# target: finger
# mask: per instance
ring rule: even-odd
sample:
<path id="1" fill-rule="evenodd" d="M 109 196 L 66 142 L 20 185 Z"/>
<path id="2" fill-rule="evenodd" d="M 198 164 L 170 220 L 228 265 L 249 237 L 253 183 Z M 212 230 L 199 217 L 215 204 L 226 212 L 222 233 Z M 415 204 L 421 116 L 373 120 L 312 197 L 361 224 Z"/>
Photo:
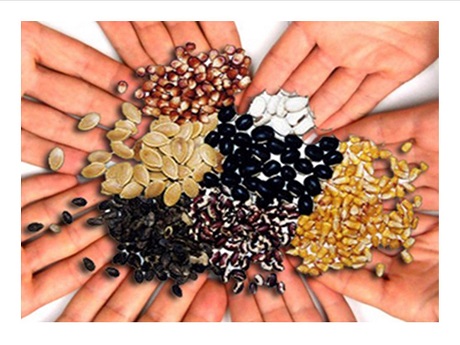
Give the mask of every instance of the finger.
<path id="1" fill-rule="evenodd" d="M 282 86 L 283 89 L 289 92 L 295 92 L 300 95 L 313 95 L 328 78 L 336 67 L 332 59 L 317 46 L 316 46 L 302 62 L 292 73 Z"/>
<path id="2" fill-rule="evenodd" d="M 135 70 L 139 67 L 144 67 L 150 65 L 154 65 L 155 61 L 146 53 L 140 42 L 136 32 L 132 24 L 127 21 L 123 22 L 119 21 L 118 22 L 110 21 L 100 21 L 98 23 L 106 36 L 125 64 L 127 64 L 131 69 Z"/>
<path id="3" fill-rule="evenodd" d="M 433 229 L 433 227 L 434 227 L 439 224 L 439 216 L 434 215 L 430 215 L 417 212 L 416 215 L 419 219 L 419 222 L 417 228 L 413 230 L 412 234 L 415 238 L 416 239 L 421 235 L 425 234 Z"/>
<path id="4" fill-rule="evenodd" d="M 307 283 L 312 289 L 322 306 L 324 310 L 327 315 L 328 321 L 333 322 L 356 322 L 356 319 L 350 307 L 343 296 L 330 289 L 326 286 L 322 284 L 318 281 L 314 279 L 308 279 Z"/>
<path id="5" fill-rule="evenodd" d="M 281 37 L 269 51 L 261 63 L 251 83 L 245 92 L 241 106 L 242 111 L 246 110 L 248 105 L 253 97 L 265 90 L 269 93 L 272 94 L 278 91 L 288 78 L 301 63 L 306 56 L 310 53 L 315 46 L 315 42 L 308 37 L 297 23 L 293 22 Z"/>
<path id="6" fill-rule="evenodd" d="M 32 176 L 27 178 L 21 179 L 21 208 L 33 202 L 53 195 L 76 186 L 78 183 L 77 177 L 71 175 L 50 173 L 52 174 L 44 174 Z"/>
<path id="7" fill-rule="evenodd" d="M 98 322 L 105 322 L 109 321 L 114 322 L 123 322 L 136 320 L 142 309 L 146 304 L 151 296 L 159 285 L 157 281 L 146 282 L 139 284 L 134 281 L 131 273 L 126 276 L 121 284 L 115 292 L 109 299 L 102 309 L 99 311 L 94 320 Z"/>
<path id="8" fill-rule="evenodd" d="M 132 22 L 134 28 L 144 49 L 150 57 L 157 64 L 166 65 L 171 59 L 174 48 L 174 44 L 167 29 L 161 21 L 157 21 L 142 22 L 138 21 L 136 22 Z"/>
<path id="9" fill-rule="evenodd" d="M 315 306 L 307 289 L 306 288 L 302 279 L 291 264 L 287 258 L 283 263 L 285 267 L 284 271 L 278 273 L 278 280 L 283 281 L 286 286 L 286 290 L 282 297 L 293 320 L 297 322 L 319 322 L 323 321 L 321 316 Z"/>
<path id="10" fill-rule="evenodd" d="M 191 42 L 195 43 L 196 47 L 195 52 L 199 52 L 208 51 L 210 48 L 209 44 L 203 34 L 197 22 L 191 21 L 165 21 L 164 24 L 170 35 L 172 39 L 175 46 L 183 46 L 186 42 Z"/>
<path id="11" fill-rule="evenodd" d="M 237 294 L 233 293 L 231 284 L 225 284 L 226 289 L 229 307 L 230 317 L 233 322 L 262 322 L 263 319 L 256 302 L 254 296 L 248 293 L 244 292 Z"/>
<path id="12" fill-rule="evenodd" d="M 88 152 L 94 151 L 100 149 L 108 149 L 107 141 L 105 138 L 106 131 L 97 127 L 92 129 L 91 131 L 83 132 L 77 129 L 77 120 L 71 117 L 45 105 L 23 99 L 21 102 L 21 127 L 26 130 L 48 140 L 61 144 L 67 145 L 76 149 Z"/>
<path id="13" fill-rule="evenodd" d="M 29 205 L 22 209 L 21 214 L 21 225 L 22 229 L 25 229 L 29 223 L 35 222 L 39 222 L 45 225 L 44 230 L 46 230 L 50 224 L 54 223 L 58 224 L 61 223 L 60 216 L 63 211 L 67 210 L 71 213 L 75 214 L 83 212 L 94 206 L 97 203 L 107 198 L 99 193 L 99 188 L 100 180 L 98 179 L 77 186 L 52 196 Z M 83 207 L 75 208 L 75 206 L 72 207 L 71 200 L 77 197 L 84 197 L 87 201 L 87 205 Z M 25 230 L 22 233 L 21 240 L 23 241 L 31 237 L 31 233 Z"/>
<path id="14" fill-rule="evenodd" d="M 241 47 L 241 43 L 239 34 L 236 26 L 234 22 L 230 21 L 200 21 L 199 25 L 210 46 L 215 49 L 221 50 L 227 45 L 232 45 L 236 47 Z"/>
<path id="15" fill-rule="evenodd" d="M 38 87 L 26 91 L 27 95 L 31 96 L 63 112 L 80 116 L 93 112 L 99 113 L 101 117 L 100 124 L 108 127 L 112 127 L 113 123 L 119 119 L 119 110 L 122 102 L 117 98 L 106 92 L 77 78 L 72 77 L 43 68 L 39 68 L 36 77 Z"/>
<path id="16" fill-rule="evenodd" d="M 322 123 L 330 116 L 341 108 L 348 100 L 358 88 L 366 76 L 364 73 L 345 68 L 338 68 L 330 76 L 319 88 L 312 96 L 310 102 L 310 106 L 314 113 L 318 123 Z M 310 78 L 308 78 L 308 83 L 306 83 L 304 78 L 303 83 L 310 85 Z M 298 81 L 302 83 L 302 80 Z"/>
<path id="17" fill-rule="evenodd" d="M 225 288 L 221 283 L 213 279 L 207 279 L 207 281 L 199 291 L 196 296 L 182 321 L 187 322 L 220 322 L 222 319 L 225 313 L 227 305 L 227 300 Z"/>
<path id="18" fill-rule="evenodd" d="M 116 279 L 112 279 L 108 278 L 104 271 L 105 266 L 102 266 L 78 291 L 72 298 L 56 321 L 61 322 L 87 322 L 92 321 L 98 312 L 104 305 L 113 293 L 116 291 L 130 271 L 127 267 L 119 267 L 120 276 Z"/>
<path id="19" fill-rule="evenodd" d="M 97 216 L 97 212 L 92 212 L 76 220 L 71 225 L 62 226 L 62 231 L 58 234 L 48 232 L 39 238 L 23 246 L 29 267 L 32 272 L 36 272 L 53 263 L 59 261 L 77 253 L 102 237 L 106 234 L 106 228 L 99 227 L 89 230 L 86 225 L 86 219 Z"/>
<path id="20" fill-rule="evenodd" d="M 21 160 L 30 164 L 48 169 L 49 169 L 48 158 L 50 151 L 56 147 L 58 147 L 62 149 L 64 153 L 64 162 L 61 168 L 58 169 L 59 173 L 74 175 L 78 175 L 85 164 L 87 153 L 77 149 L 61 144 L 56 143 L 40 137 L 25 130 L 21 129 Z"/>
<path id="21" fill-rule="evenodd" d="M 77 254 L 57 263 L 46 269 L 34 275 L 33 280 L 33 296 L 30 296 L 34 302 L 32 309 L 28 311 L 29 313 L 39 307 L 57 299 L 73 291 L 81 286 L 91 277 L 90 273 L 81 267 L 82 258 L 87 257 L 91 258 L 97 267 L 102 266 L 110 260 L 113 255 L 114 241 L 107 236 L 104 237 L 95 242 Z"/>
<path id="22" fill-rule="evenodd" d="M 129 68 L 110 58 L 98 51 L 86 45 L 63 34 L 36 22 L 22 22 L 22 31 L 23 39 L 33 41 L 34 55 L 37 62 L 42 65 L 67 75 L 82 79 L 93 85 L 110 93 L 114 93 L 114 88 L 119 80 L 126 80 L 130 85 L 134 85 L 135 81 Z M 128 99 L 128 93 L 121 96 L 117 94 L 121 98 Z M 37 87 L 43 87 L 43 84 L 37 84 Z"/>
<path id="23" fill-rule="evenodd" d="M 326 119 L 319 120 L 315 123 L 318 127 L 326 129 L 331 128 L 336 129 L 348 124 L 362 117 L 372 110 L 373 108 L 391 92 L 401 85 L 401 82 L 385 78 L 378 74 L 372 74 L 367 76 L 353 95 L 339 110 Z"/>
<path id="24" fill-rule="evenodd" d="M 172 283 L 169 281 L 165 283 L 151 305 L 144 314 L 138 320 L 142 322 L 177 322 L 182 320 L 196 295 L 206 281 L 207 277 L 207 274 L 201 274 L 196 281 L 190 281 L 183 285 L 181 285 L 183 296 L 179 298 L 171 293 L 171 289 Z"/>

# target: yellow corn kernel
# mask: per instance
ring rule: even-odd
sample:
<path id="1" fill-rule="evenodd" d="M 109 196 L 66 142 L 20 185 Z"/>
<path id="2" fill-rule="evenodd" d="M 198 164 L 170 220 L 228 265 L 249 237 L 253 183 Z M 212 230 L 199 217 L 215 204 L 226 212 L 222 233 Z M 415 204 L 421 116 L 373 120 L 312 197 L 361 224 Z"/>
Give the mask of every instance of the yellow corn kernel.
<path id="1" fill-rule="evenodd" d="M 414 244 L 415 243 L 415 239 L 413 237 L 409 237 L 411 238 L 406 239 L 403 244 L 403 247 L 407 249 L 411 248 Z"/>
<path id="2" fill-rule="evenodd" d="M 351 267 L 353 264 L 352 260 L 348 259 L 350 258 L 345 257 L 341 257 L 340 259 L 343 264 L 348 267 Z"/>
<path id="3" fill-rule="evenodd" d="M 296 234 L 299 235 L 303 235 L 304 233 L 304 231 L 302 227 L 298 226 L 296 229 Z"/>
<path id="4" fill-rule="evenodd" d="M 292 248 L 288 250 L 287 249 L 286 254 L 294 256 L 299 256 L 299 252 L 297 248 Z M 292 246 L 292 241 L 291 244 Z"/>
<path id="5" fill-rule="evenodd" d="M 401 151 L 405 153 L 409 152 L 411 149 L 413 145 L 412 142 L 405 142 L 401 147 Z"/>
<path id="6" fill-rule="evenodd" d="M 301 215 L 298 220 L 298 224 L 299 226 L 303 226 L 309 219 L 309 216 L 303 215 Z"/>
<path id="7" fill-rule="evenodd" d="M 415 189 L 415 186 L 410 183 L 403 183 L 402 185 L 406 190 L 406 191 L 410 193 L 415 191 L 416 187 Z"/>
<path id="8" fill-rule="evenodd" d="M 294 247 L 298 247 L 300 244 L 300 238 L 296 236 L 296 238 L 295 236 L 291 242 L 291 245 Z"/>
<path id="9" fill-rule="evenodd" d="M 418 177 L 422 172 L 422 170 L 418 168 L 414 167 L 415 168 L 411 169 L 409 176 L 409 179 L 411 182 L 418 178 Z"/>
<path id="10" fill-rule="evenodd" d="M 408 164 L 406 160 L 402 160 L 398 162 L 398 168 L 407 173 L 408 171 L 409 173 L 409 168 Z"/>
<path id="11" fill-rule="evenodd" d="M 329 266 L 331 267 L 331 268 L 335 270 L 340 270 L 344 268 L 344 264 L 341 262 L 335 262 Z"/>
<path id="12" fill-rule="evenodd" d="M 375 236 L 372 236 L 371 242 L 373 246 L 374 247 L 378 247 L 380 244 L 380 240 L 377 235 L 373 235 Z"/>
<path id="13" fill-rule="evenodd" d="M 428 170 L 429 167 L 428 164 L 422 161 L 420 164 L 420 168 L 423 172 L 427 170 Z"/>
<path id="14" fill-rule="evenodd" d="M 421 207 L 422 203 L 422 197 L 420 195 L 416 195 L 413 200 L 413 204 L 415 208 L 417 208 Z"/>
<path id="15" fill-rule="evenodd" d="M 329 266 L 326 264 L 322 263 L 318 263 L 316 264 L 317 268 L 319 268 L 321 271 L 326 272 L 328 270 Z"/>
<path id="16" fill-rule="evenodd" d="M 382 263 L 378 263 L 375 268 L 375 272 L 376 276 L 380 278 L 381 277 L 384 275 L 385 269 L 385 265 Z"/>
<path id="17" fill-rule="evenodd" d="M 405 262 L 407 264 L 411 263 L 413 261 L 413 257 L 405 248 L 400 254 L 401 257 L 404 263 Z"/>
<path id="18" fill-rule="evenodd" d="M 342 153 L 342 154 L 345 153 L 348 147 L 348 143 L 346 142 L 342 142 L 339 144 L 338 151 Z"/>
<path id="19" fill-rule="evenodd" d="M 380 159 L 387 159 L 391 157 L 392 155 L 392 153 L 390 151 L 386 150 L 381 150 L 379 154 Z"/>
<path id="20" fill-rule="evenodd" d="M 389 245 L 391 249 L 397 249 L 401 246 L 399 241 L 396 239 L 392 240 L 391 240 Z"/>
<path id="21" fill-rule="evenodd" d="M 352 134 L 349 138 L 349 141 L 354 144 L 361 142 L 361 138 L 357 136 L 353 135 Z"/>
<path id="22" fill-rule="evenodd" d="M 309 268 L 309 267 L 304 265 L 300 265 L 296 267 L 296 269 L 299 273 L 304 274 L 308 274 L 310 269 Z"/>
<path id="23" fill-rule="evenodd" d="M 320 271 L 316 268 L 314 268 L 314 267 L 310 269 L 308 273 L 311 276 L 318 276 L 320 275 Z"/>

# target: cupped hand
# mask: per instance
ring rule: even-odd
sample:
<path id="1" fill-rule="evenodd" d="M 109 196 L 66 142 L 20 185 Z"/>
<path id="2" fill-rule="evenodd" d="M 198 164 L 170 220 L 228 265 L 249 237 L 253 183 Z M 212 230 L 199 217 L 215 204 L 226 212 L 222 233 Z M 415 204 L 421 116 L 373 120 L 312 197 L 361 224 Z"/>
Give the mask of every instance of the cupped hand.
<path id="1" fill-rule="evenodd" d="M 256 72 L 253 82 L 244 94 L 245 102 L 249 102 L 255 95 L 265 90 L 270 93 L 277 92 L 279 88 L 311 97 L 311 107 L 315 114 L 317 126 L 324 129 L 336 129 L 361 117 L 373 109 L 383 98 L 402 84 L 411 79 L 437 59 L 439 52 L 438 22 L 292 22 L 286 31 L 271 49 Z"/>
<path id="2" fill-rule="evenodd" d="M 423 203 L 420 211 L 415 214 L 419 219 L 418 227 L 412 233 L 416 243 L 409 249 L 414 261 L 409 264 L 403 263 L 398 252 L 374 250 L 372 262 L 364 269 L 355 271 L 347 270 L 326 273 L 316 279 L 337 292 L 373 306 L 398 318 L 408 321 L 439 321 L 439 217 L 427 214 L 423 211 L 439 211 L 439 204 L 438 103 L 434 102 L 409 109 L 369 116 L 341 129 L 335 133 L 341 139 L 345 139 L 349 134 L 360 135 L 379 143 L 383 143 L 400 158 L 404 158 L 410 163 L 416 164 L 421 161 L 427 162 L 430 168 L 413 183 L 419 188 L 413 193 L 423 196 Z M 386 266 L 384 278 L 377 278 L 373 273 L 376 263 L 382 263 Z M 402 143 L 412 139 L 414 147 L 407 153 L 397 153 Z"/>

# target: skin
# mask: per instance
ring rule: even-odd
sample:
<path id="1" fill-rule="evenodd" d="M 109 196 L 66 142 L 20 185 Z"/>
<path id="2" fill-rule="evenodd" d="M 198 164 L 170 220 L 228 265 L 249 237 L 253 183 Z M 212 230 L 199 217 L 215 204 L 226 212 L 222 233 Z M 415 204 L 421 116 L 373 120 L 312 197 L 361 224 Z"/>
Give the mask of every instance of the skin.
<path id="1" fill-rule="evenodd" d="M 254 96 L 265 90 L 269 93 L 275 93 L 280 88 L 311 97 L 311 106 L 315 114 L 317 126 L 324 129 L 336 129 L 363 116 L 373 109 L 385 96 L 407 81 L 411 79 L 436 60 L 439 54 L 439 28 L 437 22 L 293 22 L 267 54 L 256 72 L 252 83 L 244 93 L 245 102 L 240 106 L 244 110 Z"/>

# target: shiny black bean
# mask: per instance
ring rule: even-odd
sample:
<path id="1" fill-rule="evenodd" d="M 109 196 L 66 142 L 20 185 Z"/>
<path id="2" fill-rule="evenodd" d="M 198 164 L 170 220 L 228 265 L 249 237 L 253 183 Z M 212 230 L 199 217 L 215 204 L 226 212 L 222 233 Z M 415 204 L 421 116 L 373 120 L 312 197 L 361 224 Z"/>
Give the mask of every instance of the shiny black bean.
<path id="1" fill-rule="evenodd" d="M 32 223 L 31 223 L 27 226 L 27 230 L 30 232 L 37 232 L 43 228 L 44 228 L 44 225 L 42 223 L 34 222 Z"/>
<path id="2" fill-rule="evenodd" d="M 109 199 L 110 200 L 105 200 L 101 202 L 98 204 L 98 208 L 100 211 L 104 211 L 109 209 L 112 205 L 112 201 Z"/>
<path id="3" fill-rule="evenodd" d="M 300 195 L 304 194 L 305 189 L 303 185 L 298 181 L 296 180 L 292 180 L 288 182 L 286 187 L 287 189 L 288 190 L 297 196 L 302 196 Z"/>
<path id="4" fill-rule="evenodd" d="M 209 172 L 206 172 L 203 176 L 203 185 L 208 188 L 218 186 L 219 182 L 219 180 L 218 176 L 213 173 Z"/>
<path id="5" fill-rule="evenodd" d="M 256 127 L 251 133 L 251 135 L 253 139 L 257 142 L 265 142 L 270 139 L 274 138 L 274 132 L 273 128 L 265 125 L 258 127 Z"/>
<path id="6" fill-rule="evenodd" d="M 283 189 L 285 184 L 285 180 L 278 176 L 276 176 L 267 180 L 266 184 L 267 184 L 270 189 L 274 192 L 277 192 Z"/>
<path id="7" fill-rule="evenodd" d="M 323 162 L 328 165 L 332 165 L 341 163 L 343 159 L 343 155 L 340 152 L 336 151 L 332 151 L 328 153 L 327 153 L 323 159 Z"/>
<path id="8" fill-rule="evenodd" d="M 229 123 L 222 123 L 217 126 L 217 131 L 224 137 L 231 137 L 236 134 L 236 129 L 234 125 Z"/>
<path id="9" fill-rule="evenodd" d="M 264 146 L 266 145 L 257 144 L 252 146 L 252 153 L 256 156 L 263 162 L 268 161 L 270 157 L 270 153 L 269 150 Z"/>
<path id="10" fill-rule="evenodd" d="M 240 130 L 248 130 L 253 124 L 253 117 L 249 115 L 246 114 L 244 115 L 239 116 L 235 122 L 236 127 Z"/>
<path id="11" fill-rule="evenodd" d="M 332 169 L 328 166 L 322 164 L 318 164 L 318 165 L 314 167 L 314 173 L 318 178 L 327 179 L 331 178 L 333 173 Z"/>
<path id="12" fill-rule="evenodd" d="M 278 161 L 272 160 L 268 160 L 264 165 L 262 171 L 267 177 L 272 176 L 279 173 L 281 170 L 281 165 Z"/>
<path id="13" fill-rule="evenodd" d="M 238 158 L 233 154 L 231 155 L 226 156 L 222 164 L 223 169 L 227 171 L 235 171 L 238 167 Z"/>
<path id="14" fill-rule="evenodd" d="M 262 171 L 262 166 L 260 162 L 258 160 L 254 159 L 250 159 L 240 165 L 239 170 L 240 174 L 243 176 L 251 176 L 257 174 Z"/>
<path id="15" fill-rule="evenodd" d="M 313 203 L 312 198 L 308 195 L 305 194 L 301 196 L 298 201 L 298 209 L 300 214 L 303 215 L 309 215 L 312 213 L 313 209 Z"/>
<path id="16" fill-rule="evenodd" d="M 232 197 L 236 200 L 243 201 L 243 202 L 249 199 L 249 192 L 241 185 L 237 185 L 233 187 L 232 192 Z"/>
<path id="17" fill-rule="evenodd" d="M 144 280 L 144 273 L 140 270 L 135 270 L 134 273 L 134 278 L 135 282 L 139 284 L 143 282 Z"/>
<path id="18" fill-rule="evenodd" d="M 284 151 L 285 147 L 285 144 L 280 140 L 276 138 L 272 138 L 271 140 L 268 140 L 267 145 L 267 147 L 271 153 L 276 154 L 280 154 Z"/>
<path id="19" fill-rule="evenodd" d="M 313 175 L 307 176 L 304 181 L 304 185 L 307 191 L 311 196 L 315 196 L 321 193 L 321 187 L 320 182 L 316 176 Z"/>
<path id="20" fill-rule="evenodd" d="M 234 172 L 226 172 L 226 171 L 221 174 L 221 183 L 229 187 L 232 187 L 236 185 L 240 182 L 241 178 L 239 175 Z"/>
<path id="21" fill-rule="evenodd" d="M 67 211 L 63 211 L 61 215 L 61 217 L 62 221 L 66 224 L 71 224 L 73 221 L 73 216 Z"/>
<path id="22" fill-rule="evenodd" d="M 124 252 L 119 252 L 112 258 L 112 262 L 115 264 L 123 265 L 127 263 L 128 258 L 128 254 Z"/>
<path id="23" fill-rule="evenodd" d="M 296 177 L 296 173 L 294 169 L 292 167 L 288 166 L 283 166 L 281 169 L 281 175 L 284 180 L 288 181 L 293 179 Z"/>
<path id="24" fill-rule="evenodd" d="M 84 257 L 82 261 L 84 266 L 86 270 L 90 271 L 90 272 L 95 270 L 96 267 L 94 263 L 90 258 L 86 257 Z"/>
<path id="25" fill-rule="evenodd" d="M 221 138 L 221 135 L 216 131 L 212 131 L 205 137 L 204 142 L 206 143 L 212 147 L 217 147 Z"/>
<path id="26" fill-rule="evenodd" d="M 252 143 L 252 139 L 249 134 L 243 132 L 239 132 L 234 135 L 234 139 L 233 140 L 235 145 L 242 147 L 250 147 Z"/>
<path id="27" fill-rule="evenodd" d="M 256 206 L 260 208 L 260 209 L 264 209 L 269 207 L 273 202 L 273 198 L 265 197 L 257 197 L 256 200 Z"/>
<path id="28" fill-rule="evenodd" d="M 240 162 L 246 161 L 252 154 L 250 149 L 247 147 L 238 147 L 234 152 L 234 156 L 237 161 Z"/>
<path id="29" fill-rule="evenodd" d="M 220 109 L 218 113 L 218 117 L 219 121 L 224 123 L 232 120 L 236 113 L 236 112 L 233 106 L 227 106 L 229 107 L 224 107 Z"/>
<path id="30" fill-rule="evenodd" d="M 294 168 L 301 173 L 306 174 L 308 174 L 312 172 L 313 170 L 313 166 L 310 160 L 305 158 L 301 158 L 303 159 L 299 159 L 295 162 L 294 163 Z"/>
<path id="31" fill-rule="evenodd" d="M 234 147 L 232 140 L 230 138 L 224 137 L 226 138 L 222 138 L 219 144 L 219 151 L 224 155 L 229 155 L 233 153 Z"/>
<path id="32" fill-rule="evenodd" d="M 178 297 L 182 297 L 183 295 L 182 290 L 179 285 L 175 284 L 174 284 L 171 289 L 172 293 L 176 296 Z"/>
<path id="33" fill-rule="evenodd" d="M 72 198 L 71 203 L 74 205 L 78 207 L 83 207 L 87 205 L 87 200 L 82 197 L 78 197 L 73 199 Z"/>
<path id="34" fill-rule="evenodd" d="M 281 162 L 285 164 L 291 164 L 297 161 L 300 157 L 300 152 L 297 150 L 292 149 L 289 149 L 285 150 L 281 153 L 280 158 Z"/>
<path id="35" fill-rule="evenodd" d="M 255 177 L 250 176 L 245 178 L 244 179 L 243 184 L 248 190 L 252 191 L 256 191 L 257 189 L 257 187 L 261 180 Z"/>
<path id="36" fill-rule="evenodd" d="M 114 277 L 118 277 L 120 274 L 119 270 L 113 267 L 107 267 L 105 270 L 105 271 L 109 276 Z"/>
<path id="37" fill-rule="evenodd" d="M 290 147 L 293 148 L 298 149 L 302 146 L 303 142 L 297 135 L 291 134 L 286 136 L 285 137 L 285 144 Z"/>
<path id="38" fill-rule="evenodd" d="M 305 154 L 313 161 L 320 161 L 324 158 L 323 157 L 324 154 L 322 149 L 315 145 L 311 144 L 312 145 L 307 145 L 305 149 Z"/>
<path id="39" fill-rule="evenodd" d="M 325 151 L 330 151 L 334 150 L 338 147 L 339 143 L 339 140 L 336 138 L 331 136 L 327 136 L 321 138 L 318 144 L 320 148 L 324 150 Z"/>
<path id="40" fill-rule="evenodd" d="M 259 180 L 259 181 L 256 188 L 257 192 L 263 197 L 272 197 L 272 191 L 269 186 L 267 182 Z"/>
<path id="41" fill-rule="evenodd" d="M 292 203 L 294 198 L 292 194 L 286 190 L 282 190 L 277 193 L 278 200 L 285 200 L 287 202 Z"/>

